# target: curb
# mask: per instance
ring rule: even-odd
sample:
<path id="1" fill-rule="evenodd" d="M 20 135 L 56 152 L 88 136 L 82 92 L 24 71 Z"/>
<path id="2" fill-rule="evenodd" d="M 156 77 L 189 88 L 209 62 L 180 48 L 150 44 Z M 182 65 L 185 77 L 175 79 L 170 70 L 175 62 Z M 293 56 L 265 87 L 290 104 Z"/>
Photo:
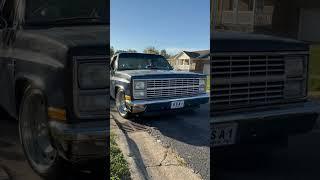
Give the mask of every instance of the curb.
<path id="1" fill-rule="evenodd" d="M 10 180 L 11 178 L 10 179 L 9 175 L 5 169 L 0 165 L 0 180 Z"/>
<path id="2" fill-rule="evenodd" d="M 130 145 L 125 134 L 124 133 L 119 127 L 115 119 L 111 114 L 110 116 L 110 125 L 112 125 L 113 129 L 111 129 L 117 136 L 118 141 L 117 142 L 118 146 L 121 150 L 125 158 L 128 163 L 130 171 L 131 179 L 134 180 L 147 180 L 147 178 L 149 176 L 142 172 L 141 168 L 139 168 L 139 165 L 135 162 L 138 161 L 144 161 L 141 159 L 137 159 L 134 154 L 135 153 L 130 150 Z"/>

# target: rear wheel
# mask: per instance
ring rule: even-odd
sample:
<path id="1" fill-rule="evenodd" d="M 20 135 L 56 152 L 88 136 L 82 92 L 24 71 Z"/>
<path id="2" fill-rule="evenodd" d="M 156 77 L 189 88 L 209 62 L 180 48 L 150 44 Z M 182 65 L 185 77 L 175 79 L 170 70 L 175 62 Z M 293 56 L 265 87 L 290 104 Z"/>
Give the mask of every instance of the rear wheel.
<path id="1" fill-rule="evenodd" d="M 117 110 L 121 117 L 122 116 L 124 118 L 128 118 L 132 115 L 131 114 L 128 109 L 126 105 L 125 99 L 125 95 L 124 91 L 120 89 L 120 90 L 117 91 L 116 98 L 116 106 Z"/>
<path id="2" fill-rule="evenodd" d="M 65 161 L 59 156 L 57 151 L 52 144 L 50 134 L 48 123 L 47 114 L 47 108 L 44 97 L 42 93 L 39 89 L 35 89 L 30 87 L 26 91 L 21 104 L 19 116 L 19 126 L 20 140 L 26 157 L 30 165 L 35 172 L 46 179 L 55 179 L 61 176 L 65 170 L 66 161 Z"/>

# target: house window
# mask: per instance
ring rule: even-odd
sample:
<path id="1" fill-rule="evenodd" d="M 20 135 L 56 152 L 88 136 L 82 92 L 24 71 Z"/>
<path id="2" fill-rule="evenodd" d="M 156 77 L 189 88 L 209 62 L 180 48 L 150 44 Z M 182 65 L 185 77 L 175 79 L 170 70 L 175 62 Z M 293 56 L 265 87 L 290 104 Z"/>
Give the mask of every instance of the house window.
<path id="1" fill-rule="evenodd" d="M 253 11 L 254 0 L 239 0 L 239 11 Z"/>
<path id="2" fill-rule="evenodd" d="M 184 60 L 184 65 L 189 65 L 189 60 L 187 59 Z"/>

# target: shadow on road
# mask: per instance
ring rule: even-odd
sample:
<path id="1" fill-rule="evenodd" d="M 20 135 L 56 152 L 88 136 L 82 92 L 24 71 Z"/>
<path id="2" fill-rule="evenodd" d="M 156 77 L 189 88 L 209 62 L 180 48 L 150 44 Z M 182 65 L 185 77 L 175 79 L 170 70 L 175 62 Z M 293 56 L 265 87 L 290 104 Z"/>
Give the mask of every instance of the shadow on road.
<path id="1" fill-rule="evenodd" d="M 139 124 L 148 128 L 154 129 L 160 132 L 164 136 L 190 145 L 197 146 L 201 146 L 210 147 L 210 139 L 209 134 L 210 136 L 209 116 L 208 114 L 209 104 L 207 104 L 198 109 L 190 110 L 178 112 L 165 113 L 148 116 L 142 116 L 132 117 L 129 121 Z M 111 112 L 116 113 L 114 101 L 111 101 Z"/>

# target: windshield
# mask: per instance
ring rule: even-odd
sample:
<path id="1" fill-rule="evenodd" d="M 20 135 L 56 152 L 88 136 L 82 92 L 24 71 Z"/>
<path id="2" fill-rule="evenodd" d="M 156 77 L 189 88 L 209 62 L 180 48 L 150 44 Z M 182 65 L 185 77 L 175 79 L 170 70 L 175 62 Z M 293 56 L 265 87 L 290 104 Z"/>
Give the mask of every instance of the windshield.
<path id="1" fill-rule="evenodd" d="M 65 23 L 83 22 L 92 23 L 108 23 L 109 15 L 109 9 L 107 1 L 101 0 L 29 0 L 27 1 L 26 18 L 26 23 L 44 23 L 48 22 Z"/>
<path id="2" fill-rule="evenodd" d="M 167 70 L 171 70 L 173 69 L 166 59 L 162 56 L 158 55 L 144 54 L 121 54 L 119 55 L 118 64 L 118 70 L 141 70 L 148 69 Z"/>

